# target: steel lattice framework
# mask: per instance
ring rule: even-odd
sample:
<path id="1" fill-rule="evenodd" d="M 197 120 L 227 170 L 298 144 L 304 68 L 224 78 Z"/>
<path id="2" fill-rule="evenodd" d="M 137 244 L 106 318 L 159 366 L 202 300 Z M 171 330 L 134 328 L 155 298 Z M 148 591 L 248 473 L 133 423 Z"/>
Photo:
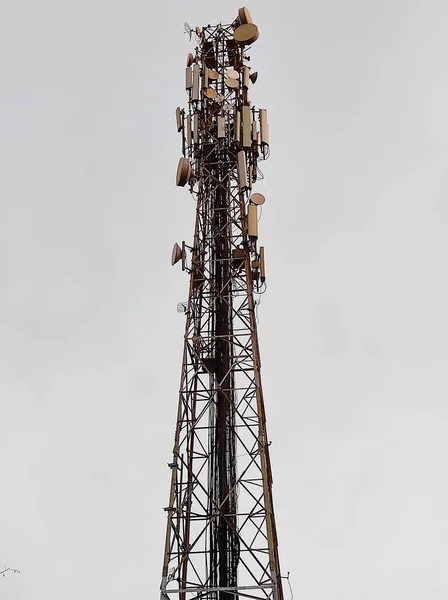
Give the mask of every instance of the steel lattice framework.
<path id="1" fill-rule="evenodd" d="M 259 37 L 247 9 L 240 9 L 238 20 L 228 25 L 209 26 L 195 30 L 198 47 L 187 58 L 186 87 L 189 98 L 187 110 L 177 109 L 177 126 L 182 135 L 183 158 L 179 162 L 177 185 L 188 185 L 196 204 L 196 219 L 193 246 L 174 247 L 173 264 L 182 258 L 182 268 L 190 273 L 189 300 L 185 307 L 186 321 L 182 370 L 171 474 L 171 482 L 161 588 L 161 600 L 197 600 L 233 600 L 239 598 L 283 600 L 272 494 L 272 480 L 261 377 L 254 294 L 264 291 L 264 250 L 257 250 L 257 204 L 265 200 L 250 194 L 254 183 L 263 177 L 257 163 L 270 154 L 266 111 L 253 108 L 249 100 L 249 87 L 256 78 L 247 65 L 249 45 Z"/>

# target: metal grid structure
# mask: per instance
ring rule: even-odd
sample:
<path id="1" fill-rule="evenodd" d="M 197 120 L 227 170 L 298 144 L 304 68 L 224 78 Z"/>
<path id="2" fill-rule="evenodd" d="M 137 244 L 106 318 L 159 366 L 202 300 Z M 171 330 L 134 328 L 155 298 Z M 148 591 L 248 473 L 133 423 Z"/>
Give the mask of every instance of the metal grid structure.
<path id="1" fill-rule="evenodd" d="M 272 480 L 261 377 L 254 294 L 265 290 L 264 248 L 257 248 L 259 205 L 265 201 L 261 194 L 252 194 L 253 185 L 263 177 L 257 163 L 270 155 L 266 111 L 250 106 L 249 91 L 257 76 L 247 65 L 249 47 L 259 36 L 247 9 L 243 7 L 234 23 L 194 29 L 198 47 L 187 57 L 186 86 L 189 100 L 187 110 L 176 110 L 177 128 L 182 136 L 183 157 L 179 161 L 176 184 L 188 187 L 196 203 L 196 219 L 193 245 L 174 245 L 172 263 L 181 262 L 182 268 L 190 274 L 189 298 L 185 308 L 186 321 L 182 370 L 171 474 L 171 482 L 161 588 L 161 600 L 231 600 L 241 598 L 283 600 L 272 494 Z"/>

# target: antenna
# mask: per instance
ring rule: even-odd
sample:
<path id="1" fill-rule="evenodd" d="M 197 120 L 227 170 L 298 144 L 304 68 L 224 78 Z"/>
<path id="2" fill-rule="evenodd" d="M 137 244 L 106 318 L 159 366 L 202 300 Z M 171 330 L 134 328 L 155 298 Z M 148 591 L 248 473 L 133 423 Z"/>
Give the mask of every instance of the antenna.
<path id="1" fill-rule="evenodd" d="M 192 29 L 186 21 L 184 24 L 184 32 L 188 34 L 189 35 L 189 39 L 191 42 L 192 34 Z"/>
<path id="2" fill-rule="evenodd" d="M 255 204 L 256 205 L 263 205 L 265 201 L 265 196 L 259 193 L 254 193 L 250 198 L 251 203 Z"/>
<path id="3" fill-rule="evenodd" d="M 182 250 L 179 245 L 175 243 L 172 250 L 171 261 L 171 265 L 174 266 L 183 256 Z"/>
<path id="4" fill-rule="evenodd" d="M 177 312 L 180 313 L 185 313 L 187 312 L 188 302 L 181 302 L 177 304 Z"/>

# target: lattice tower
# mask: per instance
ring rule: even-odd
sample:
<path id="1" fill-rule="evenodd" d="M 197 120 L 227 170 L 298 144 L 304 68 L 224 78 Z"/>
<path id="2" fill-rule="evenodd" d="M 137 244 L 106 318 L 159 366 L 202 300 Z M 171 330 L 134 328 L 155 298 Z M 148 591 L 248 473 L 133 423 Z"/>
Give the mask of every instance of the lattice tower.
<path id="1" fill-rule="evenodd" d="M 241 598 L 283 600 L 272 492 L 272 480 L 260 368 L 255 296 L 265 291 L 264 249 L 258 246 L 258 219 L 265 196 L 252 190 L 264 177 L 258 163 L 269 156 L 269 137 L 266 111 L 251 105 L 249 98 L 250 89 L 258 76 L 248 67 L 250 46 L 258 39 L 258 30 L 246 8 L 241 8 L 234 23 L 194 29 L 197 46 L 187 57 L 186 78 L 188 109 L 176 109 L 177 130 L 181 133 L 183 157 L 179 161 L 176 179 L 177 186 L 187 186 L 195 201 L 196 215 L 193 245 L 173 246 L 172 264 L 179 262 L 190 275 L 189 298 L 184 307 L 186 319 L 182 371 L 171 474 L 171 482 L 161 588 L 161 600 L 235 600 Z"/>

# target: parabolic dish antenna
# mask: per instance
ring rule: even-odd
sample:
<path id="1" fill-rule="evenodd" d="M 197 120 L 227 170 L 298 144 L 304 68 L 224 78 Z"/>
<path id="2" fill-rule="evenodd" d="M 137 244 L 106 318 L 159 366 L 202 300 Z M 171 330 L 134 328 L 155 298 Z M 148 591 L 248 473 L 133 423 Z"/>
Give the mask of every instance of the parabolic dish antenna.
<path id="1" fill-rule="evenodd" d="M 254 85 L 257 80 L 258 76 L 258 72 L 254 72 L 250 74 L 249 78 Z"/>
<path id="2" fill-rule="evenodd" d="M 227 69 L 226 72 L 226 77 L 237 80 L 239 79 L 239 74 L 236 70 L 232 69 Z"/>
<path id="3" fill-rule="evenodd" d="M 252 23 L 252 19 L 248 9 L 245 7 L 243 7 L 239 9 L 238 14 L 238 18 L 241 25 L 249 23 Z"/>
<path id="4" fill-rule="evenodd" d="M 265 202 L 265 196 L 259 193 L 253 193 L 250 199 L 251 203 L 255 204 L 256 205 L 263 205 Z"/>
<path id="5" fill-rule="evenodd" d="M 187 158 L 180 158 L 176 174 L 176 185 L 180 187 L 184 187 L 190 178 L 192 173 L 191 164 Z"/>
<path id="6" fill-rule="evenodd" d="M 226 86 L 231 89 L 237 89 L 239 86 L 239 81 L 236 79 L 226 78 L 225 81 Z"/>
<path id="7" fill-rule="evenodd" d="M 234 36 L 235 40 L 238 44 L 242 46 L 249 45 L 256 41 L 259 36 L 259 32 L 258 28 L 255 24 L 251 23 L 247 23 L 239 26 L 235 31 Z"/>
<path id="8" fill-rule="evenodd" d="M 174 266 L 182 257 L 182 251 L 180 247 L 177 243 L 175 243 L 172 250 L 171 261 L 171 265 Z"/>

